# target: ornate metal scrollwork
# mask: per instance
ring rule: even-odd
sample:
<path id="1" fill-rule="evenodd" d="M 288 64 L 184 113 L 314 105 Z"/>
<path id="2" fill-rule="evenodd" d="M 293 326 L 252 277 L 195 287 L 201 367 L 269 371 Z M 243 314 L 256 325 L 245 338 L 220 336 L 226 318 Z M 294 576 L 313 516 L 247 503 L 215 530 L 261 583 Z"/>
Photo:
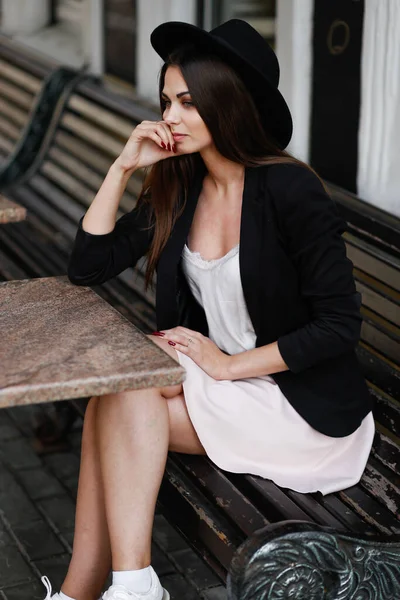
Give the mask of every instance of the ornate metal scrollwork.
<path id="1" fill-rule="evenodd" d="M 311 523 L 295 521 L 285 521 L 259 530 L 240 547 L 233 558 L 228 579 L 228 595 L 231 600 L 391 600 L 400 599 L 400 536 L 384 539 L 368 536 L 358 536 L 339 532 Z"/>
<path id="2" fill-rule="evenodd" d="M 21 183 L 27 179 L 38 169 L 53 138 L 64 109 L 71 93 L 79 82 L 86 77 L 86 68 L 79 71 L 64 67 L 59 67 L 50 73 L 43 83 L 30 114 L 29 119 L 14 150 L 0 168 L 0 190 L 4 191 L 12 185 Z"/>

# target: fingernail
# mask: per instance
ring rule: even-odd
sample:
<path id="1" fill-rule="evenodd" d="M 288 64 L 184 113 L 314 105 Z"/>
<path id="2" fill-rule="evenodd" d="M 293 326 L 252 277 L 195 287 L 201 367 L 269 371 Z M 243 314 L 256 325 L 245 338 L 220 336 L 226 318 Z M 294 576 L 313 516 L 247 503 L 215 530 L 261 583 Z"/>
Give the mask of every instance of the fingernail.
<path id="1" fill-rule="evenodd" d="M 168 341 L 168 344 L 172 346 L 175 346 L 176 344 L 176 343 L 172 341 Z"/>
<path id="2" fill-rule="evenodd" d="M 166 146 L 164 142 L 161 142 L 162 147 L 165 149 L 166 149 Z"/>
<path id="3" fill-rule="evenodd" d="M 165 333 L 157 331 L 156 332 L 152 332 L 152 335 L 160 336 L 164 336 L 165 334 Z"/>
<path id="4" fill-rule="evenodd" d="M 177 151 L 176 145 L 173 145 L 173 150 L 175 154 Z"/>
<path id="5" fill-rule="evenodd" d="M 171 151 L 171 146 L 168 142 L 168 150 Z"/>

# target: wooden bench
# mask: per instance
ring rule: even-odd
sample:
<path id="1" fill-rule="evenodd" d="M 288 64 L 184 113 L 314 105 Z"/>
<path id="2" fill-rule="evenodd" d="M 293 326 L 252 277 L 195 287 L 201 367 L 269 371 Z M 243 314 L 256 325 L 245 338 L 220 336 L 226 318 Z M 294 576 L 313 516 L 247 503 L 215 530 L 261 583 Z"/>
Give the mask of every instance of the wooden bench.
<path id="1" fill-rule="evenodd" d="M 224 581 L 232 560 L 231 598 L 260 598 L 252 587 L 256 573 L 265 589 L 265 598 L 354 598 L 357 571 L 361 582 L 364 576 L 371 575 L 368 585 L 376 585 L 377 596 L 365 594 L 365 598 L 400 598 L 399 508 L 400 504 L 400 351 L 400 221 L 362 202 L 346 192 L 331 185 L 332 194 L 349 226 L 344 235 L 349 256 L 353 262 L 357 286 L 363 296 L 363 328 L 357 353 L 375 403 L 374 412 L 377 428 L 373 449 L 361 482 L 349 489 L 323 497 L 319 494 L 306 495 L 280 488 L 270 481 L 247 475 L 235 475 L 221 471 L 207 458 L 170 454 L 159 499 L 165 515 L 184 535 Z M 117 156 L 133 127 L 142 120 L 159 118 L 150 108 L 111 93 L 97 83 L 81 83 L 70 98 L 56 129 L 53 143 L 38 170 L 24 183 L 8 190 L 9 197 L 28 208 L 28 220 L 23 223 L 0 227 L 0 270 L 3 278 L 40 277 L 65 273 L 69 254 L 79 219 L 90 204 L 112 160 Z M 143 292 L 144 272 L 142 263 L 134 271 L 130 269 L 95 290 L 146 333 L 155 330 L 154 294 Z M 134 206 L 141 183 L 138 173 L 129 182 L 121 207 L 120 215 Z M 8 61 L 9 73 L 25 73 L 29 67 L 26 57 L 10 52 L 5 58 L 0 47 L 0 59 Z M 370 545 L 361 538 L 372 533 L 385 540 L 385 546 Z M 329 596 L 318 595 L 321 585 L 331 591 Z M 289 521 L 308 521 L 314 525 L 297 524 Z M 302 564 L 292 574 L 293 562 Z M 327 533 L 322 527 L 334 528 L 334 534 Z M 351 536 L 356 536 L 356 549 L 351 544 Z M 83 412 L 84 402 L 74 404 Z M 246 539 L 246 543 L 237 554 L 237 549 Z"/>

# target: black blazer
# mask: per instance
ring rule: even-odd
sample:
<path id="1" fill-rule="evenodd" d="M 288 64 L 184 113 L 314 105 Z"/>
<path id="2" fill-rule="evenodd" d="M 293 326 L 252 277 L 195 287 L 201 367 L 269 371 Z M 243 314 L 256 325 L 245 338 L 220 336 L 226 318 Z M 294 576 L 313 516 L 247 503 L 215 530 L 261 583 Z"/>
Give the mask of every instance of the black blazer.
<path id="1" fill-rule="evenodd" d="M 361 324 L 360 308 L 361 298 L 355 287 L 351 262 L 346 256 L 345 245 L 341 235 L 346 228 L 334 202 L 325 192 L 318 178 L 309 170 L 297 165 L 287 164 L 246 168 L 241 220 L 239 259 L 242 285 L 247 308 L 257 336 L 256 347 L 277 341 L 282 357 L 290 370 L 273 374 L 273 378 L 296 411 L 315 429 L 329 436 L 342 437 L 352 433 L 371 409 L 371 400 L 354 351 L 359 339 Z M 70 261 L 68 275 L 71 282 L 78 285 L 93 285 L 102 283 L 138 261 L 149 249 L 153 231 L 148 229 L 148 209 L 146 205 L 135 209 L 118 220 L 113 231 L 105 235 L 92 235 L 84 232 L 80 223 Z M 198 170 L 186 204 L 159 259 L 157 270 L 156 301 L 157 328 L 166 329 L 181 325 L 208 335 L 208 327 L 204 311 L 191 294 L 181 268 L 181 253 L 188 236 L 205 172 L 204 166 Z"/>

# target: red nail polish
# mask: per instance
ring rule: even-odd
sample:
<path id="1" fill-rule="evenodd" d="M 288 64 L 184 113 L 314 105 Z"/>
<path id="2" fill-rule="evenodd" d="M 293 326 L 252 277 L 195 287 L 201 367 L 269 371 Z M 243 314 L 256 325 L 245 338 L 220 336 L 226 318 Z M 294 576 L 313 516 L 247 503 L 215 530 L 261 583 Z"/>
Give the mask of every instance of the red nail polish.
<path id="1" fill-rule="evenodd" d="M 152 332 L 151 336 L 152 335 L 159 336 L 161 337 L 165 335 L 165 333 L 157 331 L 156 332 Z"/>
<path id="2" fill-rule="evenodd" d="M 171 151 L 171 146 L 168 142 L 168 150 Z"/>
<path id="3" fill-rule="evenodd" d="M 176 343 L 172 341 L 168 341 L 168 344 L 172 346 L 175 346 L 176 344 Z"/>
<path id="4" fill-rule="evenodd" d="M 165 149 L 166 149 L 166 146 L 164 142 L 161 142 L 162 147 Z"/>
<path id="5" fill-rule="evenodd" d="M 176 145 L 173 145 L 173 150 L 175 154 L 177 151 Z"/>

